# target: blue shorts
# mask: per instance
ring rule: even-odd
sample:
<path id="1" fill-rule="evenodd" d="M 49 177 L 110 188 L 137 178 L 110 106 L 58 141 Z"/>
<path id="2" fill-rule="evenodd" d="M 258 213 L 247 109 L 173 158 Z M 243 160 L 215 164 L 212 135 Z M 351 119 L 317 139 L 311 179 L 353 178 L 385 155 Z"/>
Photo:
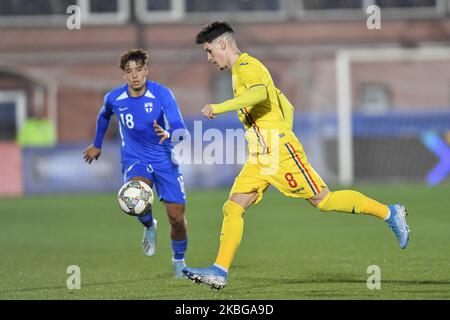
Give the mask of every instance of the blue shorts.
<path id="1" fill-rule="evenodd" d="M 170 203 L 185 204 L 186 200 L 183 178 L 179 170 L 178 165 L 173 164 L 171 162 L 157 165 L 142 161 L 130 161 L 122 163 L 122 172 L 124 176 L 124 181 L 126 182 L 130 180 L 134 177 L 143 177 L 149 180 L 154 184 L 160 201 L 165 201 Z"/>

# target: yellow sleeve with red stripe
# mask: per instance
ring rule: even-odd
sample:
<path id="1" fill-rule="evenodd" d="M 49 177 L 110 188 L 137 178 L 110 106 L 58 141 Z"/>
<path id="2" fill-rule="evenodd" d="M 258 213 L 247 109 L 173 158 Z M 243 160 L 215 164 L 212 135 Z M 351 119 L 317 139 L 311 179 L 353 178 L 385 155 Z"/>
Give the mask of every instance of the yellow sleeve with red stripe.
<path id="1" fill-rule="evenodd" d="M 213 110 L 214 114 L 218 114 L 234 110 L 237 110 L 244 107 L 250 107 L 262 102 L 267 99 L 267 90 L 265 86 L 261 85 L 257 85 L 252 87 L 241 95 L 235 98 L 231 99 L 219 104 L 210 104 Z"/>

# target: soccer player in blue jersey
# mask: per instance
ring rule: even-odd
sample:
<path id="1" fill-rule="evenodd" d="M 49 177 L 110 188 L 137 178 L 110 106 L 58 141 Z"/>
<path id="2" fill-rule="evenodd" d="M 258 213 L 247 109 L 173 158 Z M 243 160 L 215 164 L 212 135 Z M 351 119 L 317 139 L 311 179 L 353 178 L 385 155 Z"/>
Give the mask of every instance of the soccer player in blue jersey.
<path id="1" fill-rule="evenodd" d="M 172 144 L 170 137 L 175 130 L 182 130 L 181 136 L 188 134 L 181 114 L 174 96 L 170 90 L 161 84 L 156 82 L 147 80 L 148 71 L 147 67 L 148 53 L 140 49 L 132 49 L 124 53 L 120 59 L 120 66 L 125 84 L 107 93 L 97 119 L 97 126 L 94 142 L 83 151 L 83 157 L 89 164 L 100 157 L 104 135 L 108 127 L 111 116 L 115 114 L 119 121 L 119 129 L 122 142 L 121 151 L 122 172 L 125 182 L 132 180 L 140 180 L 151 186 L 155 185 L 160 200 L 164 203 L 171 226 L 171 234 L 173 254 L 173 264 L 176 278 L 183 278 L 182 269 L 185 265 L 184 258 L 187 247 L 187 233 L 185 217 L 185 194 L 182 175 L 180 174 L 178 165 L 172 161 Z M 152 256 L 155 252 L 157 223 L 151 211 L 137 218 L 145 227 L 142 245 L 145 255 Z"/>

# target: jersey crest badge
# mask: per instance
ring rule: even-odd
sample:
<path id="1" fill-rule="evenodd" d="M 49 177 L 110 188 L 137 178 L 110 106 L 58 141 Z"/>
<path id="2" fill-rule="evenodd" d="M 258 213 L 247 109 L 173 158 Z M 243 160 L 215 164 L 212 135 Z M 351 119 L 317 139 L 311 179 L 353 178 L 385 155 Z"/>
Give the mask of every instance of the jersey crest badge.
<path id="1" fill-rule="evenodd" d="M 147 102 L 149 103 L 145 103 L 144 107 L 147 113 L 151 113 L 153 108 L 153 103 L 151 102 Z"/>

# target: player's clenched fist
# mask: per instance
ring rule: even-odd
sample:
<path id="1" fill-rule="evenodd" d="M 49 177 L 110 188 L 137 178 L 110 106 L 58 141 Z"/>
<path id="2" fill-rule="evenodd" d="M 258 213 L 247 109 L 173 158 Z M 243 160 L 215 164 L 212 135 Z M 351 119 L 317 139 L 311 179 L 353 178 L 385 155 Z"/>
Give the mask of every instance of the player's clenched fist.
<path id="1" fill-rule="evenodd" d="M 97 161 L 101 153 L 101 149 L 97 148 L 92 144 L 86 148 L 83 152 L 83 158 L 86 162 L 90 164 L 94 159 Z"/>
<path id="2" fill-rule="evenodd" d="M 205 116 L 210 119 L 214 119 L 216 117 L 210 104 L 206 104 L 201 110 L 201 113 Z"/>

